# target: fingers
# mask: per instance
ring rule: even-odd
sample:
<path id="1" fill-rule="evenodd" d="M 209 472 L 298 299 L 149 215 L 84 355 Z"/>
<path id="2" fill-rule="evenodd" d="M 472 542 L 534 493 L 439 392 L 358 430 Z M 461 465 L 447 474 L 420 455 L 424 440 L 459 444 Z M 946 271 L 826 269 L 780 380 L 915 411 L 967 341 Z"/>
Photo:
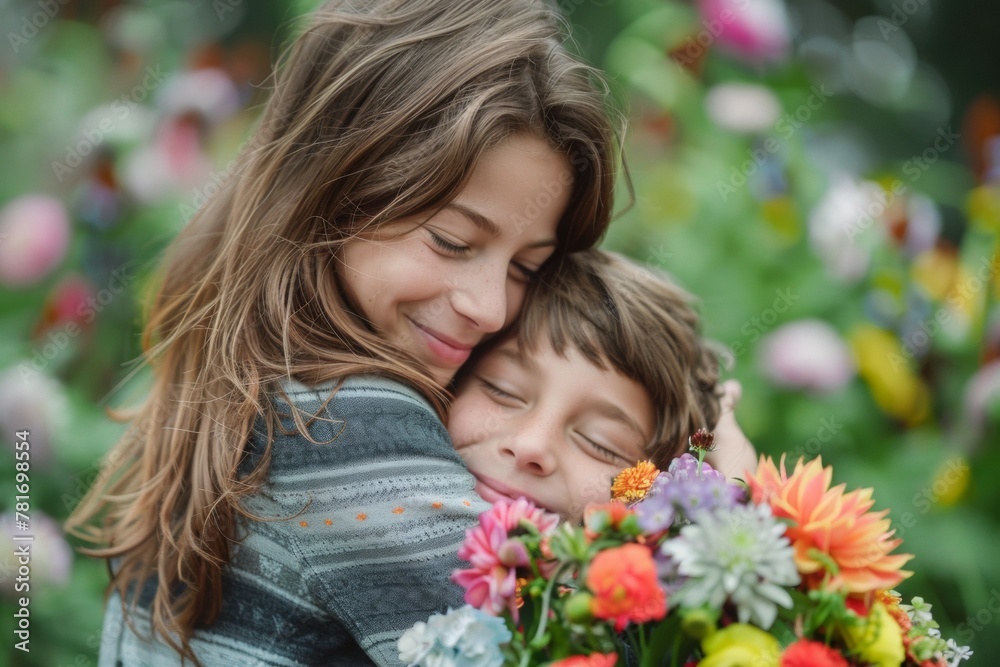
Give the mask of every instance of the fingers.
<path id="1" fill-rule="evenodd" d="M 720 398 L 720 407 L 723 413 L 734 411 L 740 400 L 742 395 L 742 386 L 739 381 L 730 379 L 724 382 L 722 385 L 723 394 Z"/>

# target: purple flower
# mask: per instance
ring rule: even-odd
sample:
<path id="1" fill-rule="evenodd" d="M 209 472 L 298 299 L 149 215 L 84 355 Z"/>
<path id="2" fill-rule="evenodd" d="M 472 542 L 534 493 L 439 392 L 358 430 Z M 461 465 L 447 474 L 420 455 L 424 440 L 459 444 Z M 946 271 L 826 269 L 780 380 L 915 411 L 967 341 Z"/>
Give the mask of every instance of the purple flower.
<path id="1" fill-rule="evenodd" d="M 667 529 L 679 521 L 689 523 L 694 521 L 699 512 L 712 512 L 720 508 L 730 508 L 743 501 L 744 493 L 741 488 L 728 482 L 723 474 L 715 470 L 707 463 L 699 463 L 695 457 L 687 453 L 672 461 L 667 471 L 658 476 L 646 497 L 635 508 L 640 527 L 647 532 L 656 532 Z"/>

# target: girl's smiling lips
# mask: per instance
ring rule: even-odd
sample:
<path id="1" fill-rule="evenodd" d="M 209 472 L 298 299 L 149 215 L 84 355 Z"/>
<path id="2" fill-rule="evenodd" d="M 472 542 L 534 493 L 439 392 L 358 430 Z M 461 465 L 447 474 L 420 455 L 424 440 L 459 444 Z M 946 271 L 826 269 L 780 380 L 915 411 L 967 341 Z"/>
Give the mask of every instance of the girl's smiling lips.
<path id="1" fill-rule="evenodd" d="M 523 497 L 530 502 L 539 507 L 544 509 L 545 508 L 530 495 L 491 478 L 474 472 L 473 474 L 477 481 L 475 492 L 488 502 L 493 503 L 499 500 L 515 500 L 520 497 Z"/>
<path id="2" fill-rule="evenodd" d="M 473 345 L 461 343 L 453 339 L 410 319 L 410 321 L 430 351 L 441 361 L 450 365 L 459 366 L 467 360 L 471 353 Z"/>

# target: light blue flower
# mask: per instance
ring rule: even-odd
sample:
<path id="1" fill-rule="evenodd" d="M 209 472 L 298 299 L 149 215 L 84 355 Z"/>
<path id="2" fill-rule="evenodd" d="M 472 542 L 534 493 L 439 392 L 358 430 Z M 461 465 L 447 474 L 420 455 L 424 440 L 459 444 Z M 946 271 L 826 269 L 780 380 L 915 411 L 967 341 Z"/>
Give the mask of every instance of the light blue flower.
<path id="1" fill-rule="evenodd" d="M 712 513 L 700 513 L 697 523 L 684 526 L 679 535 L 663 544 L 662 553 L 674 560 L 678 572 L 684 579 L 672 602 L 691 608 L 705 606 L 718 610 L 728 599 L 735 605 L 740 623 L 750 622 L 765 630 L 771 627 L 777 615 L 777 606 L 791 608 L 792 600 L 786 588 L 798 584 L 800 580 L 793 558 L 793 550 L 784 534 L 786 526 L 775 519 L 767 505 L 739 505 Z"/>
<path id="2" fill-rule="evenodd" d="M 504 659 L 499 647 L 510 640 L 512 636 L 503 620 L 467 605 L 457 610 L 448 610 L 447 615 L 436 614 L 430 617 L 427 622 L 419 622 L 404 633 L 398 642 L 399 659 L 411 667 L 501 667 Z"/>

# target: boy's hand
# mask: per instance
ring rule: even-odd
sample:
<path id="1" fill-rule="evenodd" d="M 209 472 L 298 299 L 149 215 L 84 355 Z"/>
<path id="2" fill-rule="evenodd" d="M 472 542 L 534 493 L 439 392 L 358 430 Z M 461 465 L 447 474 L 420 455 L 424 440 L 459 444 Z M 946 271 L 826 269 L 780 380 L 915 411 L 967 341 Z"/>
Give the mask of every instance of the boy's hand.
<path id="1" fill-rule="evenodd" d="M 737 380 L 728 380 L 722 384 L 723 394 L 720 400 L 721 414 L 714 430 L 716 448 L 706 455 L 706 460 L 712 467 L 721 472 L 729 479 L 745 479 L 747 471 L 756 471 L 757 455 L 753 446 L 743 433 L 735 418 L 735 409 L 742 395 L 742 386 Z"/>

